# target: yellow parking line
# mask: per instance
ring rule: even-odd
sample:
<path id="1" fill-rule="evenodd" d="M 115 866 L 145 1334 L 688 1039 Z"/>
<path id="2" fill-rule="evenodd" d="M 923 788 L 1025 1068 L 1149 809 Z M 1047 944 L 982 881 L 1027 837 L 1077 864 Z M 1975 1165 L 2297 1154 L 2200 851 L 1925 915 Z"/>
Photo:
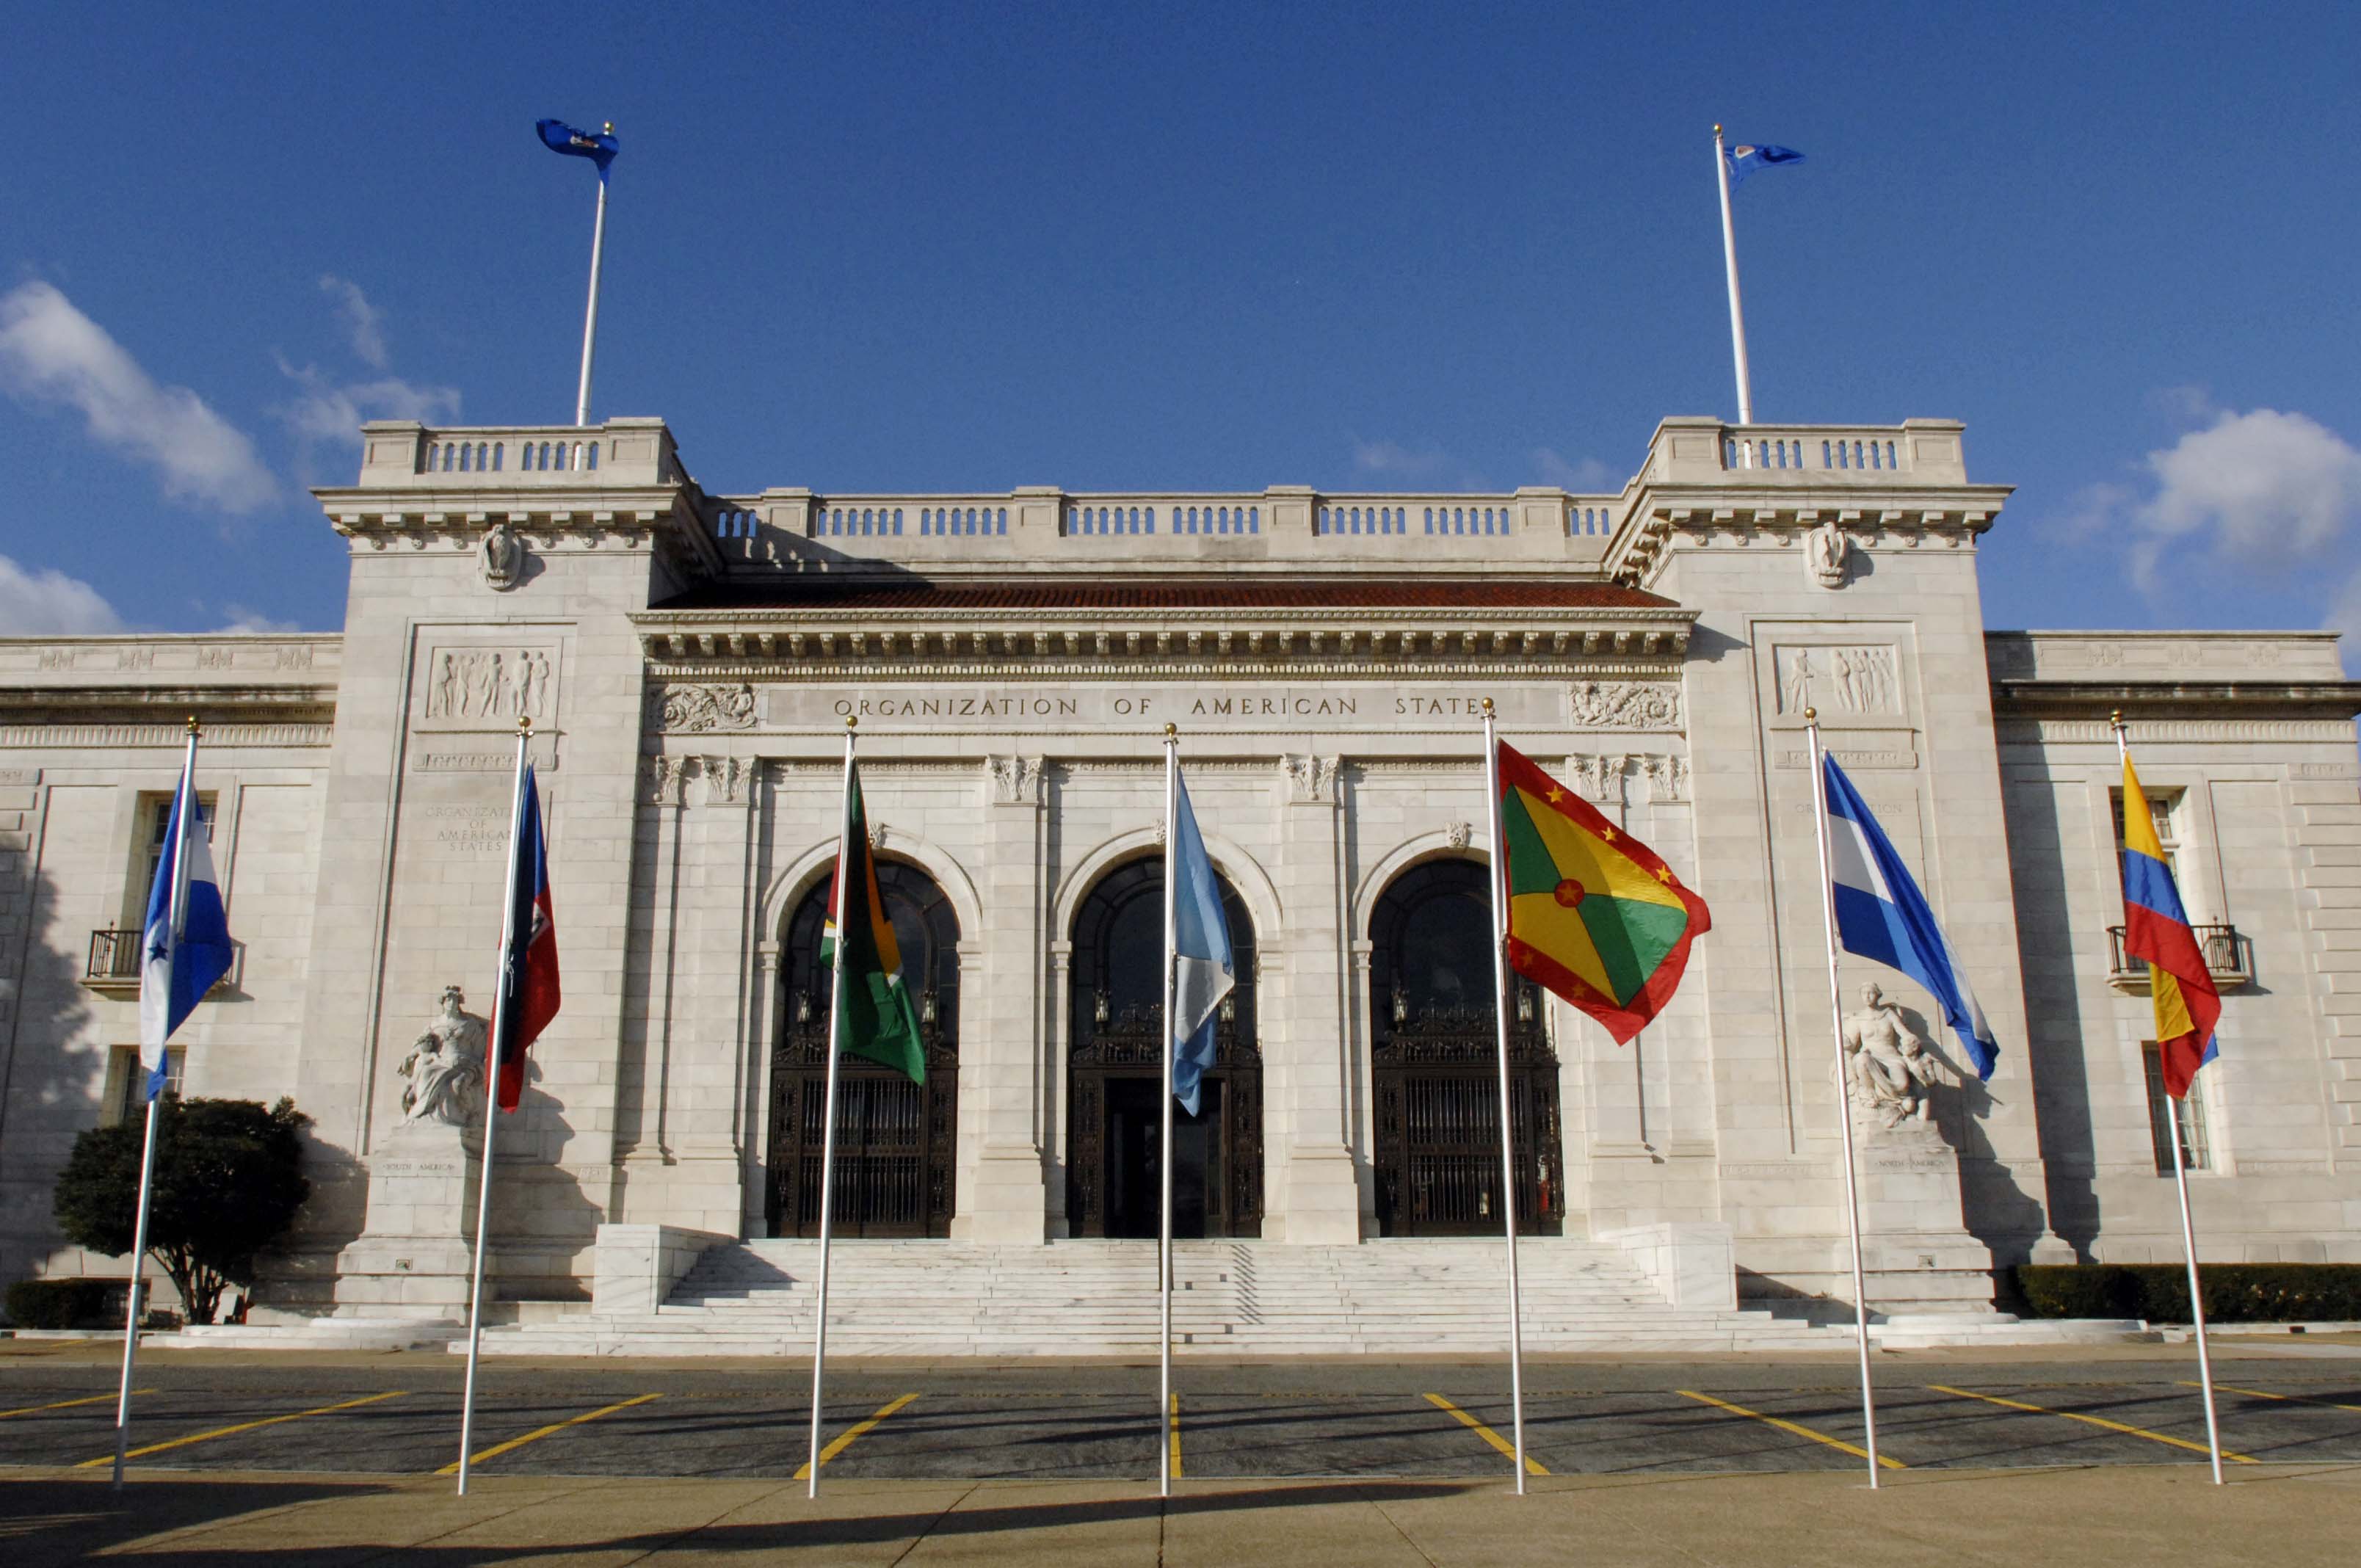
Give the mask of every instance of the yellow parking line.
<path id="1" fill-rule="evenodd" d="M 836 1458 L 854 1442 L 917 1398 L 917 1391 L 900 1396 L 865 1420 L 856 1424 L 832 1441 L 820 1451 L 819 1463 L 823 1466 Z M 795 1479 L 809 1479 L 813 1466 L 807 1461 L 795 1472 Z"/>
<path id="2" fill-rule="evenodd" d="M 1516 1452 L 1512 1443 L 1482 1421 L 1440 1395 L 1429 1392 L 1422 1397 L 1439 1409 L 1451 1414 L 1504 1456 L 1515 1459 Z M 1544 1476 L 1551 1473 L 1529 1453 L 1524 1460 L 1527 1474 Z"/>
<path id="3" fill-rule="evenodd" d="M 1170 1396 L 1169 1420 L 1169 1439 L 1171 1475 L 1176 1478 L 1182 1476 L 1179 1398 L 1177 1393 Z"/>
<path id="4" fill-rule="evenodd" d="M 488 1460 L 554 1434 L 567 1428 L 597 1420 L 619 1410 L 649 1402 L 662 1396 L 651 1393 L 622 1401 L 555 1423 L 478 1452 L 470 1456 L 470 1465 L 478 1464 Z M 453 1475 L 460 1466 L 455 1462 L 437 1469 L 436 1475 Z"/>
<path id="5" fill-rule="evenodd" d="M 314 1416 L 367 1405 L 400 1397 L 402 1391 L 389 1391 L 315 1409 L 237 1424 L 129 1450 L 125 1458 L 136 1458 L 205 1441 Z M 107 1455 L 80 1463 L 77 1467 L 86 1468 L 114 1464 L 114 1455 Z"/>
<path id="6" fill-rule="evenodd" d="M 2100 1417 L 2052 1409 L 1940 1385 L 1929 1385 L 1937 1391 L 2026 1412 L 2049 1414 L 2201 1453 L 2209 1453 L 2207 1445 Z M 2223 1457 L 2240 1463 L 2258 1463 L 2250 1456 L 2224 1449 Z"/>
<path id="7" fill-rule="evenodd" d="M 1681 1395 L 1733 1414 L 1757 1420 L 1864 1459 L 1868 1457 L 1866 1450 L 1799 1423 L 1744 1408 L 1696 1391 L 1675 1390 Z M 1877 1461 L 1881 1466 L 1894 1469 L 1908 1468 L 1905 1464 L 1886 1454 L 1880 1454 Z"/>
<path id="8" fill-rule="evenodd" d="M 2353 1405 L 2297 1396 L 2216 1384 L 2216 1387 L 2224 1391 L 2282 1401 L 2295 1402 L 2347 1411 L 2361 1413 L 2361 1405 Z M 2201 1383 L 2182 1380 L 2180 1386 L 2191 1387 L 2202 1387 Z"/>
<path id="9" fill-rule="evenodd" d="M 115 1400 L 120 1397 L 116 1392 L 63 1400 L 49 1404 L 0 1411 L 0 1419 L 72 1407 Z M 152 1394 L 154 1390 L 134 1390 L 134 1397 L 142 1397 Z"/>

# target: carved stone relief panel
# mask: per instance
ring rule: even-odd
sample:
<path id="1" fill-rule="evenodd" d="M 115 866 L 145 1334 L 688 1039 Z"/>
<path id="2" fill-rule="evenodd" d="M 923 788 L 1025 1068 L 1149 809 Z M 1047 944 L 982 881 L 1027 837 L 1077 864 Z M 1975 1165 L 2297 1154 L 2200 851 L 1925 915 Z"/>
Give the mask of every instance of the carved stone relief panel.
<path id="1" fill-rule="evenodd" d="M 1778 646 L 1773 649 L 1779 714 L 1798 715 L 1810 707 L 1828 715 L 1900 716 L 1904 712 L 1897 651 L 1892 644 L 1839 646 Z"/>
<path id="2" fill-rule="evenodd" d="M 546 722 L 557 713 L 558 651 L 551 645 L 504 644 L 436 646 L 429 652 L 424 671 L 423 722 L 434 728 L 507 728 L 521 717 Z"/>
<path id="3" fill-rule="evenodd" d="M 1294 754 L 1280 757 L 1279 766 L 1291 800 L 1297 802 L 1333 801 L 1335 797 L 1335 784 L 1341 762 L 1340 757 Z"/>
<path id="4" fill-rule="evenodd" d="M 1681 688 L 1670 682 L 1583 680 L 1569 687 L 1570 717 L 1574 727 L 1583 729 L 1678 731 L 1682 726 Z"/>
<path id="5" fill-rule="evenodd" d="M 651 697 L 657 709 L 657 728 L 665 732 L 702 733 L 750 729 L 757 720 L 757 704 L 752 686 L 742 684 L 718 685 L 674 685 L 664 687 Z"/>

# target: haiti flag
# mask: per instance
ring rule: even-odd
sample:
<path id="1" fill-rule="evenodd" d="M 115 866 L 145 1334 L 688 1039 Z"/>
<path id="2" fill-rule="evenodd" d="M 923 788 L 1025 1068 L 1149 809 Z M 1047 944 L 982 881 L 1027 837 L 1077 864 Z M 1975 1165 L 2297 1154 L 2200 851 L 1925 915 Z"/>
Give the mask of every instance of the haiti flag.
<path id="1" fill-rule="evenodd" d="M 497 1103 L 502 1112 L 514 1112 L 520 1103 L 524 1077 L 525 1052 L 560 1010 L 561 993 L 554 916 L 534 769 L 528 764 L 522 774 L 515 817 L 512 871 L 500 980 L 490 1045 Z"/>
<path id="2" fill-rule="evenodd" d="M 1711 928 L 1706 902 L 1683 885 L 1663 860 L 1510 746 L 1499 743 L 1498 767 L 1510 965 L 1599 1021 L 1620 1044 L 1627 1042 L 1658 1014 L 1680 983 L 1693 938 Z"/>

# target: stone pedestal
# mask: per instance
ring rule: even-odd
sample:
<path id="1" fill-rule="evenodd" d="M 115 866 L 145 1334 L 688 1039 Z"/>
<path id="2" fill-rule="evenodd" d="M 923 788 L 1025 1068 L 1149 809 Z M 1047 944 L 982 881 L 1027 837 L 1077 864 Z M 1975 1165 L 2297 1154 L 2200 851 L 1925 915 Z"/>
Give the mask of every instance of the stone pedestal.
<path id="1" fill-rule="evenodd" d="M 1289 1208 L 1283 1215 L 1265 1216 L 1266 1235 L 1292 1245 L 1350 1245 L 1361 1240 L 1361 1200 L 1356 1166 L 1350 1150 L 1340 1145 L 1295 1149 L 1289 1163 Z"/>
<path id="2" fill-rule="evenodd" d="M 1934 1125 L 1913 1119 L 1894 1127 L 1872 1127 L 1860 1134 L 1858 1170 L 1863 1270 L 1872 1311 L 1883 1314 L 1991 1312 L 1993 1297 L 1992 1252 L 1964 1228 L 1958 1156 Z"/>
<path id="3" fill-rule="evenodd" d="M 986 1147 L 974 1170 L 973 1179 L 961 1200 L 962 1212 L 953 1219 L 951 1232 L 954 1239 L 994 1244 L 1039 1244 L 1045 1240 L 1046 1185 L 1040 1154 L 1029 1146 Z"/>
<path id="4" fill-rule="evenodd" d="M 462 1128 L 434 1122 L 403 1123 L 384 1140 L 370 1161 L 366 1230 L 338 1256 L 335 1314 L 346 1317 L 465 1321 L 472 1265 L 471 1232 L 480 1173 L 477 1136 Z"/>

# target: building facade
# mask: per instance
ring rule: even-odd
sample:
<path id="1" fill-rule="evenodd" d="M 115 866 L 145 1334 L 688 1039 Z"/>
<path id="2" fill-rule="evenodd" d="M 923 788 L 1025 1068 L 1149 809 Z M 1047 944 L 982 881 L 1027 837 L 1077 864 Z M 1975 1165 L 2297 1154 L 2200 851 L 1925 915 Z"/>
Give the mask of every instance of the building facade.
<path id="1" fill-rule="evenodd" d="M 472 1135 L 453 1125 L 434 1150 L 436 1043 L 466 1047 L 490 998 L 515 730 L 528 718 L 544 798 L 566 999 L 500 1140 L 494 1266 L 504 1296 L 568 1299 L 589 1290 L 600 1224 L 661 1224 L 719 1238 L 800 1234 L 814 1223 L 827 992 L 815 955 L 838 828 L 845 720 L 857 719 L 870 827 L 929 1046 L 928 1083 L 850 1074 L 838 1212 L 849 1233 L 1011 1243 L 1153 1233 L 1162 727 L 1172 723 L 1241 956 L 1204 1108 L 1174 1133 L 1180 1229 L 1278 1245 L 1497 1233 L 1501 1220 L 1479 709 L 1490 698 L 1507 739 L 1665 857 L 1713 912 L 1675 1002 L 1630 1046 L 1521 983 L 1510 1001 L 1518 1212 L 1537 1234 L 1588 1238 L 1665 1224 L 1725 1229 L 1744 1297 L 1846 1294 L 1837 1069 L 1803 715 L 1806 709 L 1921 879 L 2000 1035 L 1999 1069 L 1979 1083 L 1926 995 L 1898 974 L 1844 958 L 1842 1011 L 1926 1040 L 1925 1104 L 1857 1091 L 1872 1295 L 1881 1304 L 1988 1308 L 1996 1266 L 2179 1255 L 2144 981 L 2121 953 L 2112 711 L 2120 710 L 2228 1001 L 2187 1139 L 2208 1257 L 2361 1261 L 2361 813 L 2353 715 L 2333 635 L 1986 632 L 1976 552 L 2009 489 L 1969 481 L 1959 424 L 1772 428 L 1673 419 L 1617 494 L 1342 495 L 1283 487 L 1246 494 L 708 495 L 656 420 L 577 429 L 367 427 L 357 483 L 315 493 L 352 555 L 342 633 L 0 640 L 0 1275 L 120 1270 L 59 1240 L 49 1187 L 79 1130 L 126 1113 L 137 1030 L 137 925 L 187 715 L 206 729 L 200 770 L 239 961 L 174 1041 L 184 1093 L 293 1100 L 311 1118 L 313 1201 L 262 1300 L 292 1312 L 446 1301 Z"/>

